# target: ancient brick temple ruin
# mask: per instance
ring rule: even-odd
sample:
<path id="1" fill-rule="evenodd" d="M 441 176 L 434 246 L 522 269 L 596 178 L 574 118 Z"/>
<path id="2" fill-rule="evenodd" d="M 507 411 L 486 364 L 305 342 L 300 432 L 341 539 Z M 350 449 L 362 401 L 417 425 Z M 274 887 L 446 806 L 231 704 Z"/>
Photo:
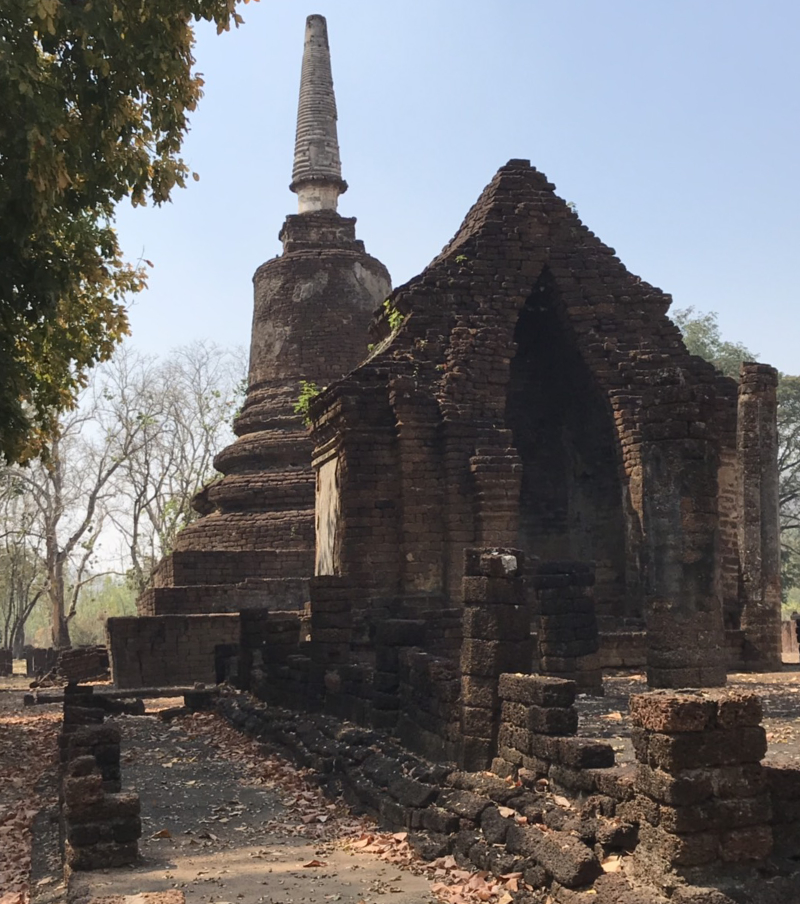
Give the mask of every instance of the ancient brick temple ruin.
<path id="1" fill-rule="evenodd" d="M 421 648 L 441 651 L 437 622 L 442 613 L 467 606 L 463 548 L 470 546 L 515 548 L 524 552 L 541 672 L 569 677 L 585 673 L 587 688 L 597 684 L 596 668 L 621 651 L 624 665 L 647 665 L 649 683 L 654 687 L 721 686 L 729 665 L 767 671 L 780 666 L 777 484 L 774 368 L 745 363 L 739 385 L 687 351 L 677 328 L 666 315 L 671 298 L 630 273 L 526 160 L 512 160 L 496 174 L 448 246 L 421 275 L 395 291 L 372 325 L 378 344 L 367 361 L 320 396 L 312 407 L 317 482 L 317 582 L 312 585 L 312 637 L 317 637 L 314 605 L 345 587 L 350 600 L 352 657 L 364 660 L 386 617 L 421 618 L 429 639 Z M 515 670 L 530 671 L 528 653 L 515 653 Z M 582 588 L 593 586 L 593 605 Z"/>
<path id="2" fill-rule="evenodd" d="M 420 659 L 404 683 L 398 647 L 439 661 L 443 711 L 458 684 L 461 704 L 504 672 L 541 673 L 575 681 L 580 690 L 601 694 L 604 666 L 645 666 L 651 687 L 718 686 L 730 667 L 763 670 L 780 666 L 775 370 L 763 364 L 744 364 L 739 385 L 687 351 L 667 313 L 671 298 L 631 274 L 526 160 L 511 160 L 491 181 L 448 246 L 422 274 L 390 294 L 388 273 L 354 237 L 354 221 L 335 212 L 342 182 L 325 20 L 313 15 L 307 20 L 292 188 L 299 196 L 299 213 L 288 217 L 281 233 L 285 252 L 257 270 L 248 394 L 235 426 L 239 438 L 216 459 L 223 478 L 207 487 L 196 502 L 204 516 L 184 531 L 139 604 L 140 619 L 112 619 L 109 625 L 115 679 L 126 686 L 216 680 L 226 656 L 257 667 L 297 700 L 386 727 L 395 727 L 420 674 L 430 700 L 439 692 Z M 475 581 L 508 578 L 465 571 L 466 549 L 505 549 L 516 584 L 479 589 Z M 311 405 L 312 432 L 294 410 L 302 380 L 329 387 Z M 452 731 L 436 725 L 442 753 L 453 750 Z M 483 603 L 506 605 L 502 618 L 482 614 Z M 369 355 L 367 328 L 375 310 Z"/>
<path id="3" fill-rule="evenodd" d="M 158 566 L 151 587 L 138 602 L 139 619 L 113 619 L 110 624 L 110 643 L 117 681 L 132 685 L 214 679 L 214 647 L 238 641 L 238 611 L 249 608 L 299 610 L 308 601 L 308 582 L 314 570 L 314 481 L 309 434 L 302 417 L 294 411 L 302 380 L 323 387 L 353 368 L 366 354 L 370 318 L 392 287 L 386 267 L 365 252 L 363 243 L 355 238 L 355 220 L 337 214 L 337 198 L 348 186 L 342 178 L 337 135 L 337 117 L 325 19 L 314 15 L 308 19 L 304 47 L 292 187 L 299 197 L 299 214 L 288 216 L 280 233 L 284 253 L 260 266 L 254 276 L 254 309 L 247 397 L 234 428 L 239 439 L 219 455 L 214 463 L 224 478 L 205 488 L 194 504 L 204 516 L 181 533 L 174 552 Z"/>
<path id="4" fill-rule="evenodd" d="M 251 697 L 223 689 L 217 707 L 235 723 L 315 768 L 325 786 L 393 828 L 410 830 L 426 857 L 452 851 L 460 863 L 503 874 L 518 870 L 530 886 L 572 903 L 571 889 L 586 889 L 598 903 L 697 904 L 789 901 L 800 895 L 800 770 L 768 762 L 760 701 L 755 695 L 719 690 L 729 669 L 774 670 L 781 666 L 775 369 L 744 363 L 738 384 L 688 352 L 667 313 L 671 298 L 630 273 L 527 160 L 511 160 L 491 181 L 450 243 L 422 274 L 390 293 L 388 272 L 354 238 L 354 221 L 335 212 L 342 181 L 325 21 L 312 15 L 307 24 L 292 188 L 300 208 L 283 226 L 284 253 L 257 270 L 248 394 L 236 423 L 237 441 L 217 458 L 223 476 L 197 500 L 203 517 L 187 529 L 139 603 L 140 617 L 108 621 L 114 681 L 126 688 L 231 679 Z M 581 733 L 579 706 L 603 692 L 603 669 L 645 666 L 653 690 L 631 700 L 632 759 L 618 763 L 612 745 Z M 301 380 L 327 387 L 310 405 L 311 430 L 295 411 Z M 78 760 L 69 786 L 100 794 L 101 776 Z M 602 858 L 635 850 L 631 874 L 608 875 Z M 746 897 L 767 877 L 784 885 L 771 897 Z M 93 841 L 110 831 L 100 824 L 76 855 L 94 863 Z M 136 819 L 119 824 L 126 857 L 136 830 Z M 629 878 L 657 890 L 649 897 L 630 890 Z M 543 786 L 570 796 L 545 800 Z"/>

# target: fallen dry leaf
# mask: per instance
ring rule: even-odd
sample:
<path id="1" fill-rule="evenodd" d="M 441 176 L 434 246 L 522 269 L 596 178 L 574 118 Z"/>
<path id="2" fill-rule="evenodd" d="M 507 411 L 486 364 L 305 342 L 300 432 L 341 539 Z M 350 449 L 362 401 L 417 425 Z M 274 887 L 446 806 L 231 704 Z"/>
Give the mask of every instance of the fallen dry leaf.
<path id="1" fill-rule="evenodd" d="M 3 804 L 0 808 L 0 904 L 24 904 L 28 899 L 30 875 L 31 827 L 39 806 L 56 802 L 42 800 L 34 791 L 37 780 L 44 771 L 53 768 L 57 747 L 56 738 L 60 716 L 58 712 L 28 711 L 21 713 L 3 710 L 0 714 L 0 784 L 3 796 Z"/>
<path id="2" fill-rule="evenodd" d="M 600 715 L 600 719 L 607 720 L 605 721 L 619 722 L 623 721 L 623 717 L 622 713 L 618 711 L 614 711 L 609 713 Z"/>

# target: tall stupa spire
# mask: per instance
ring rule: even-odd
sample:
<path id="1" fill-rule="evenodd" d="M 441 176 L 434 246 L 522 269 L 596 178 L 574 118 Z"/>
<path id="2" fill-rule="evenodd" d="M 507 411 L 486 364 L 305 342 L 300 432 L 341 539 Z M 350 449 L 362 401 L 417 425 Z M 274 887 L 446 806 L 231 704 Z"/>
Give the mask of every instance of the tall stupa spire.
<path id="1" fill-rule="evenodd" d="M 347 189 L 347 184 L 342 178 L 337 129 L 337 115 L 331 68 L 326 19 L 319 14 L 307 17 L 298 112 L 294 162 L 291 189 L 298 195 L 299 213 L 336 209 L 339 195 Z"/>

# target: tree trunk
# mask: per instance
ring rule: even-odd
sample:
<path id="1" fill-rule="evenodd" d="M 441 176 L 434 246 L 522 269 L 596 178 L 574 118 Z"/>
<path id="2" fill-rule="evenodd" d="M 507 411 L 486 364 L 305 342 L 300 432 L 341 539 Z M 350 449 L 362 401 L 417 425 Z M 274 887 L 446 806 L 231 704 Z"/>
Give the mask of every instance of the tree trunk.
<path id="1" fill-rule="evenodd" d="M 19 622 L 15 625 L 12 636 L 11 648 L 15 659 L 23 658 L 23 652 L 25 637 L 24 623 Z"/>
<path id="2" fill-rule="evenodd" d="M 52 629 L 53 647 L 57 649 L 67 649 L 71 647 L 68 621 L 65 614 L 65 592 L 63 564 L 60 560 L 55 567 L 50 590 L 52 618 Z"/>

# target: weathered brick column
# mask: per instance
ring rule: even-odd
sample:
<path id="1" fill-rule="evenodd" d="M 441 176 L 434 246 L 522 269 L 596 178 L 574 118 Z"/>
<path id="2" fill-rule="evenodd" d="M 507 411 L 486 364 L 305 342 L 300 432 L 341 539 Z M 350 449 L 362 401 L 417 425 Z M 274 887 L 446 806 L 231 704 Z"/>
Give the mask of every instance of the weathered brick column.
<path id="1" fill-rule="evenodd" d="M 650 687 L 678 688 L 720 686 L 726 683 L 726 650 L 718 570 L 716 566 L 719 543 L 718 481 L 719 452 L 705 422 L 711 415 L 711 399 L 704 397 L 702 388 L 683 385 L 679 375 L 666 367 L 652 378 L 658 382 L 643 393 L 642 418 L 643 517 L 647 643 L 647 676 Z"/>
<path id="2" fill-rule="evenodd" d="M 744 662 L 746 667 L 754 671 L 778 670 L 781 666 L 780 611 L 781 606 L 778 455 L 776 390 L 778 379 L 777 371 L 769 365 L 746 363 L 741 366 L 738 403 L 737 440 L 741 504 L 741 516 L 739 520 L 739 541 L 743 600 L 741 626 L 745 634 Z"/>
<path id="3" fill-rule="evenodd" d="M 68 866 L 77 870 L 90 870 L 131 865 L 138 859 L 138 840 L 141 835 L 140 803 L 139 796 L 133 793 L 105 793 L 103 778 L 93 756 L 80 756 L 68 762 L 63 789 L 64 797 L 65 855 Z"/>
<path id="4" fill-rule="evenodd" d="M 574 562 L 549 562 L 539 565 L 534 580 L 540 611 L 538 642 L 540 670 L 542 674 L 575 681 L 579 693 L 586 693 L 598 696 L 603 696 L 602 672 L 598 665 L 599 640 L 593 590 L 595 580 L 594 567 L 588 563 Z"/>
<path id="5" fill-rule="evenodd" d="M 463 636 L 461 659 L 461 675 L 462 767 L 471 770 L 483 770 L 489 768 L 495 748 L 500 714 L 498 691 L 499 676 L 505 672 L 530 672 L 532 657 L 532 643 L 530 635 L 531 611 L 526 601 L 523 574 L 524 559 L 521 550 L 489 548 L 465 549 Z"/>
<path id="6" fill-rule="evenodd" d="M 550 737 L 569 737 L 575 735 L 578 727 L 578 714 L 575 706 L 576 684 L 571 681 L 532 675 L 503 674 L 499 683 L 499 693 L 501 701 L 501 724 L 498 739 L 498 756 L 493 762 L 493 771 L 503 775 L 515 775 L 517 768 L 522 767 L 540 776 L 548 776 L 552 751 L 546 748 Z"/>
<path id="7" fill-rule="evenodd" d="M 675 873 L 696 879 L 691 870 L 721 862 L 734 863 L 763 861 L 772 850 L 771 806 L 765 772 L 760 762 L 767 748 L 765 732 L 760 724 L 762 713 L 760 698 L 752 694 L 719 691 L 681 694 L 654 692 L 631 697 L 632 740 L 638 764 L 635 789 L 640 828 L 635 857 L 637 873 L 655 880 Z"/>
<path id="8" fill-rule="evenodd" d="M 60 761 L 65 764 L 79 757 L 92 756 L 102 776 L 103 790 L 107 792 L 118 792 L 121 788 L 121 736 L 118 727 L 103 724 L 106 711 L 102 701 L 94 697 L 94 686 L 68 684 L 64 691 L 63 718 L 62 729 L 59 737 Z"/>
<path id="9" fill-rule="evenodd" d="M 94 687 L 90 685 L 81 685 L 70 683 L 64 689 L 63 720 L 58 739 L 61 763 L 66 763 L 69 758 L 69 750 L 71 735 L 80 729 L 90 726 L 101 726 L 105 718 L 105 710 L 94 697 Z"/>
<path id="10" fill-rule="evenodd" d="M 64 765 L 63 788 L 63 822 L 65 841 L 64 852 L 67 865 L 75 870 L 89 870 L 130 865 L 138 858 L 138 839 L 141 835 L 140 802 L 137 794 L 121 793 L 120 756 L 120 732 L 115 726 L 103 725 L 104 709 L 94 697 L 94 687 L 70 684 L 65 689 L 63 728 L 59 737 L 60 757 Z"/>

